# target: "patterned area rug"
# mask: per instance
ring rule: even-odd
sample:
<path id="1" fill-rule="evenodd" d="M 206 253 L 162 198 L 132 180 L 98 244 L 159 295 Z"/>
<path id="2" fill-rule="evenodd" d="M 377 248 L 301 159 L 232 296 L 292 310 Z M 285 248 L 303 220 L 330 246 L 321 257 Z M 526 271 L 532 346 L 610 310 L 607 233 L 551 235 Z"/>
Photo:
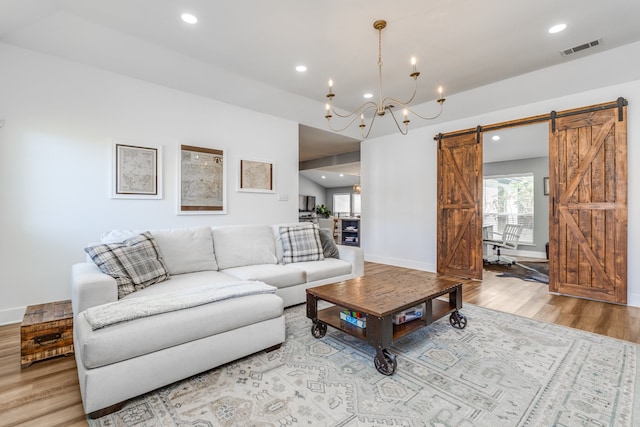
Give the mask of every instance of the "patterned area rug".
<path id="1" fill-rule="evenodd" d="M 468 317 L 468 326 L 462 330 L 451 328 L 447 317 L 397 341 L 390 350 L 397 355 L 398 368 L 393 376 L 385 376 L 377 372 L 373 364 L 374 350 L 363 342 L 330 327 L 325 337 L 316 340 L 310 333 L 311 321 L 305 317 L 304 304 L 286 310 L 287 339 L 278 351 L 259 353 L 176 383 L 130 401 L 121 411 L 97 420 L 88 420 L 91 426 L 269 426 L 457 426 L 640 426 L 636 393 L 639 345 L 469 305 L 460 310 Z"/>

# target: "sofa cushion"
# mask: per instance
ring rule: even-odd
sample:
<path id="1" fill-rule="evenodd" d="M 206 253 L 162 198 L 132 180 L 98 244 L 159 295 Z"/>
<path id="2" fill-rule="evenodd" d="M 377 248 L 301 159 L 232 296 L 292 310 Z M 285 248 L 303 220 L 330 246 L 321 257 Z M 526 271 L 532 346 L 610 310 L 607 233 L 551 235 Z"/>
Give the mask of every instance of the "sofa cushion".
<path id="1" fill-rule="evenodd" d="M 299 262 L 324 260 L 322 245 L 319 234 L 319 230 L 317 225 L 312 223 L 301 223 L 294 226 L 280 226 L 280 232 L 283 248 L 283 264 Z"/>
<path id="2" fill-rule="evenodd" d="M 340 276 L 343 275 L 347 275 L 352 273 L 352 266 L 349 262 L 338 259 L 331 258 L 327 258 L 321 261 L 317 261 L 299 262 L 291 265 L 293 267 L 298 268 L 306 272 L 307 278 L 307 282 L 312 282 Z"/>
<path id="3" fill-rule="evenodd" d="M 212 228 L 213 241 L 214 245 L 217 263 L 220 270 L 237 267 L 259 264 L 277 264 L 274 238 L 268 225 L 243 225 L 241 226 L 220 226 Z"/>
<path id="4" fill-rule="evenodd" d="M 261 281 L 278 288 L 282 288 L 302 284 L 306 282 L 307 275 L 302 269 L 293 268 L 289 265 L 273 264 L 262 264 L 260 265 L 255 265 L 231 268 L 223 270 L 223 272 L 242 280 L 252 280 Z"/>
<path id="5" fill-rule="evenodd" d="M 76 354 L 81 356 L 82 363 L 87 369 L 95 368 L 143 355 L 199 339 L 279 317 L 283 315 L 283 300 L 275 294 L 259 294 L 230 299 L 129 321 L 93 331 L 82 312 L 76 317 L 74 337 L 78 349 Z M 215 351 L 226 351 L 222 348 Z"/>
<path id="6" fill-rule="evenodd" d="M 170 276 L 163 260 L 156 242 L 151 233 L 145 232 L 118 243 L 101 244 L 85 248 L 85 250 L 102 272 L 115 278 L 118 286 L 118 299 L 153 284 L 167 280 Z"/>
<path id="7" fill-rule="evenodd" d="M 325 229 L 319 229 L 319 233 L 323 250 L 323 254 L 325 258 L 334 258 L 339 259 L 339 251 L 336 245 L 334 240 L 332 231 Z"/>
<path id="8" fill-rule="evenodd" d="M 212 236 L 210 227 L 202 226 L 203 227 L 183 228 L 157 229 L 150 230 L 157 243 L 167 268 L 172 275 L 199 271 L 218 270 L 215 256 Z M 111 230 L 101 236 L 101 243 L 111 243 L 120 242 L 139 233 L 133 230 Z"/>

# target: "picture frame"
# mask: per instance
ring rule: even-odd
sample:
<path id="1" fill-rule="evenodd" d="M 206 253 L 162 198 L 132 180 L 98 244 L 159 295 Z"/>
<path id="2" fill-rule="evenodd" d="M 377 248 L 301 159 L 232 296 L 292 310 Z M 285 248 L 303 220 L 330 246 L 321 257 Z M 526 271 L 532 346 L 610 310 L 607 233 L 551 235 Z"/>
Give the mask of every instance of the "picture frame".
<path id="1" fill-rule="evenodd" d="M 118 199 L 163 199 L 162 184 L 162 147 L 138 144 L 125 141 L 113 140 L 112 145 L 112 175 L 111 198 Z"/>
<path id="2" fill-rule="evenodd" d="M 274 162 L 270 161 L 255 159 L 240 159 L 238 167 L 238 182 L 237 191 L 244 192 L 275 193 L 274 184 Z"/>
<path id="3" fill-rule="evenodd" d="M 544 195 L 549 195 L 550 193 L 550 188 L 549 177 L 544 177 L 543 180 L 543 191 Z"/>
<path id="4" fill-rule="evenodd" d="M 226 164 L 224 150 L 210 147 L 201 147 L 189 145 L 181 145 L 178 160 L 178 193 L 177 210 L 179 215 L 196 214 L 226 214 Z"/>

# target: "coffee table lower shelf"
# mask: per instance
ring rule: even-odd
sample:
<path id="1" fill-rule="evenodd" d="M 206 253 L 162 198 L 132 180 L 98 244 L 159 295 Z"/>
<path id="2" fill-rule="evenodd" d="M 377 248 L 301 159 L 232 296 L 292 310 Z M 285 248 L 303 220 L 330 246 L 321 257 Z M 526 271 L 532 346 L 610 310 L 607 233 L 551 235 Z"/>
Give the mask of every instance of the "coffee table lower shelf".
<path id="1" fill-rule="evenodd" d="M 320 310 L 317 309 L 317 302 L 322 299 L 308 293 L 307 298 L 307 315 L 313 322 L 311 329 L 312 335 L 316 338 L 322 338 L 326 334 L 328 325 L 356 337 L 366 341 L 376 349 L 376 355 L 373 360 L 377 370 L 384 375 L 392 375 L 395 371 L 397 366 L 396 357 L 386 348 L 391 346 L 394 341 L 417 330 L 427 326 L 449 314 L 450 324 L 454 327 L 460 329 L 466 328 L 467 318 L 457 310 L 462 307 L 461 286 L 459 285 L 437 296 L 449 293 L 447 301 L 438 299 L 434 296 L 423 301 L 426 309 L 422 317 L 397 325 L 392 323 L 392 315 L 378 317 L 367 313 L 367 324 L 366 328 L 360 328 L 345 321 L 340 318 L 340 312 L 344 310 L 351 310 L 355 308 L 336 305 Z"/>

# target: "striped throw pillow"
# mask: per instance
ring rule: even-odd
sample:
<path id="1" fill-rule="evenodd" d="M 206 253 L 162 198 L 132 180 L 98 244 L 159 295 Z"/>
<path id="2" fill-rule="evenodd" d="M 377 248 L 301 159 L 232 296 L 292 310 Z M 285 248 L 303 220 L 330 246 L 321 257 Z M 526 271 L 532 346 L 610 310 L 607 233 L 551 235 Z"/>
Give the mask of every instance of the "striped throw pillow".
<path id="1" fill-rule="evenodd" d="M 85 252 L 89 255 L 102 272 L 115 278 L 118 286 L 118 295 L 119 299 L 131 293 L 156 283 L 169 279 L 170 275 L 165 265 L 157 244 L 150 232 L 146 232 L 130 238 L 120 243 L 102 244 L 85 248 Z"/>
<path id="2" fill-rule="evenodd" d="M 318 225 L 311 223 L 301 223 L 297 225 L 280 227 L 280 234 L 283 247 L 283 264 L 307 261 L 316 261 L 324 259 L 322 243 L 321 244 Z"/>

